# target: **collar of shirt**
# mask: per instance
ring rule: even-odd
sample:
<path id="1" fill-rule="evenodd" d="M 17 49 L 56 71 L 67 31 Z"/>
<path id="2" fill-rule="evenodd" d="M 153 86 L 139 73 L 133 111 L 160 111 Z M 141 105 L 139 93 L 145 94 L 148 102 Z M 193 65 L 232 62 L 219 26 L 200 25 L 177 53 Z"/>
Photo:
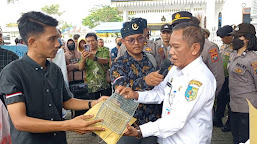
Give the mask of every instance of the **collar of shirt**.
<path id="1" fill-rule="evenodd" d="M 130 54 L 126 51 L 124 55 L 124 59 L 128 59 L 128 61 L 135 61 L 135 59 L 130 55 L 128 55 Z M 145 61 L 147 57 L 145 53 L 142 51 L 143 56 L 142 60 L 139 61 Z"/>
<path id="2" fill-rule="evenodd" d="M 27 63 L 37 71 L 40 69 L 42 69 L 43 71 L 44 67 L 43 67 L 37 63 L 27 55 L 27 52 L 22 58 L 22 60 L 26 61 Z M 47 60 L 46 59 L 46 64 L 45 64 L 48 69 L 50 65 L 50 62 Z"/>
<path id="3" fill-rule="evenodd" d="M 188 75 L 192 73 L 193 70 L 194 72 L 194 70 L 199 64 L 203 62 L 202 57 L 200 56 L 197 58 L 186 66 L 187 67 L 184 67 L 181 71 L 183 75 Z"/>

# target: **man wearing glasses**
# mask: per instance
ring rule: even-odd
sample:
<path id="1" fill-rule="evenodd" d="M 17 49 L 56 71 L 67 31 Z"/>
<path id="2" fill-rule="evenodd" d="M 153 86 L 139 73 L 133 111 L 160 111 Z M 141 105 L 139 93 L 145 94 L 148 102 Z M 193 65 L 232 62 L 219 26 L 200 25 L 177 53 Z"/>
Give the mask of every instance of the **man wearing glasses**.
<path id="1" fill-rule="evenodd" d="M 122 39 L 121 41 L 123 45 L 127 48 L 127 50 L 124 55 L 116 59 L 113 63 L 111 69 L 111 79 L 113 83 L 113 87 L 115 88 L 119 85 L 131 87 L 133 90 L 141 91 L 146 90 L 150 90 L 154 87 L 148 85 L 145 80 L 147 75 L 153 72 L 158 76 L 159 80 L 162 81 L 163 77 L 154 71 L 156 70 L 152 62 L 151 61 L 149 56 L 154 57 L 150 54 L 143 52 L 145 37 L 143 34 L 143 25 L 139 19 L 135 19 L 130 22 L 126 22 L 121 30 Z M 134 124 L 134 126 L 138 126 L 145 123 L 149 121 L 154 121 L 158 119 L 161 115 L 161 105 L 157 104 L 154 105 L 150 104 L 145 105 L 141 103 L 136 111 L 134 117 L 138 120 Z M 157 137 L 150 137 L 139 139 L 132 137 L 123 136 L 117 144 L 125 144 L 129 143 L 138 144 L 157 144 Z"/>
<path id="2" fill-rule="evenodd" d="M 144 40 L 143 51 L 146 53 L 152 54 L 155 58 L 156 53 L 155 51 L 156 45 L 149 40 L 148 41 L 147 37 L 149 30 L 149 28 L 147 28 L 147 20 L 143 18 L 134 18 L 136 19 L 132 19 L 132 21 L 139 21 L 139 23 L 140 23 L 142 27 L 143 33 L 142 33 L 145 38 Z M 126 47 L 123 43 L 123 46 L 122 44 L 117 55 L 117 58 L 124 55 L 126 51 Z"/>

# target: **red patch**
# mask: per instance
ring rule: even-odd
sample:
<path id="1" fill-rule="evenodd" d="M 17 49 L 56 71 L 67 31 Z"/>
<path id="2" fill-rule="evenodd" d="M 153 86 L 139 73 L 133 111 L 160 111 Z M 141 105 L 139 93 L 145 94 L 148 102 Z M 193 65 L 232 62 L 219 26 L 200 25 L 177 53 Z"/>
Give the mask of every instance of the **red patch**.
<path id="1" fill-rule="evenodd" d="M 165 58 L 165 54 L 163 48 L 159 49 L 158 51 L 163 59 Z"/>
<path id="2" fill-rule="evenodd" d="M 216 62 L 219 61 L 218 53 L 216 49 L 217 48 L 214 48 L 209 51 L 209 52 L 211 56 L 212 62 Z"/>

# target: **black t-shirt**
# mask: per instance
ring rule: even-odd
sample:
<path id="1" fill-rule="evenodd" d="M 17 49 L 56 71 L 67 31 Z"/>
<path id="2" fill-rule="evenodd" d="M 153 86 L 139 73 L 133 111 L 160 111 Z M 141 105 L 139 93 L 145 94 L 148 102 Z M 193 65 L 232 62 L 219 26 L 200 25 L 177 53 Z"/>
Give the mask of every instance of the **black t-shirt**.
<path id="1" fill-rule="evenodd" d="M 46 70 L 26 55 L 25 54 L 22 58 L 10 64 L 4 68 L 0 74 L 0 94 L 5 95 L 6 99 L 6 105 L 18 102 L 24 102 L 26 106 L 26 115 L 30 117 L 47 120 L 58 121 L 62 121 L 62 111 L 63 103 L 71 98 L 65 87 L 65 85 L 62 73 L 60 69 L 57 65 L 52 62 L 46 61 Z M 14 127 L 12 122 L 10 119 L 11 134 L 12 142 L 16 144 L 57 144 L 55 143 L 61 144 L 66 143 L 66 136 L 65 132 L 38 133 L 34 133 L 19 131 Z"/>

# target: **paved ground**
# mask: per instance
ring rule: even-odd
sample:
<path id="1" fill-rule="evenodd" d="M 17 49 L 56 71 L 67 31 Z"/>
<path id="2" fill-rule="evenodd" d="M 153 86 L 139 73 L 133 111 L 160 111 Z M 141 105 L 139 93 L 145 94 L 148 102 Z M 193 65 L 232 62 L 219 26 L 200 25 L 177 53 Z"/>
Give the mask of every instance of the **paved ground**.
<path id="1" fill-rule="evenodd" d="M 77 134 L 73 132 L 67 132 L 67 140 L 68 144 L 100 144 L 97 142 L 101 142 L 102 140 L 97 136 L 92 136 L 92 134 L 90 133 L 82 135 Z M 231 132 L 225 132 L 227 133 L 222 132 L 220 128 L 214 127 L 212 137 L 212 144 L 233 144 L 233 140 Z M 226 120 L 226 116 L 223 120 L 225 121 Z M 104 142 L 100 143 L 103 144 L 107 144 Z"/>
<path id="2" fill-rule="evenodd" d="M 73 132 L 67 132 L 67 138 L 68 144 L 98 144 L 98 140 L 100 142 L 101 140 L 100 138 L 96 136 L 92 136 L 91 133 L 82 135 L 77 134 Z M 220 130 L 220 128 L 216 128 L 216 126 L 213 130 L 212 140 L 212 144 L 233 144 L 232 136 L 231 132 L 225 133 Z M 102 144 L 107 144 L 104 142 L 100 143 Z"/>

